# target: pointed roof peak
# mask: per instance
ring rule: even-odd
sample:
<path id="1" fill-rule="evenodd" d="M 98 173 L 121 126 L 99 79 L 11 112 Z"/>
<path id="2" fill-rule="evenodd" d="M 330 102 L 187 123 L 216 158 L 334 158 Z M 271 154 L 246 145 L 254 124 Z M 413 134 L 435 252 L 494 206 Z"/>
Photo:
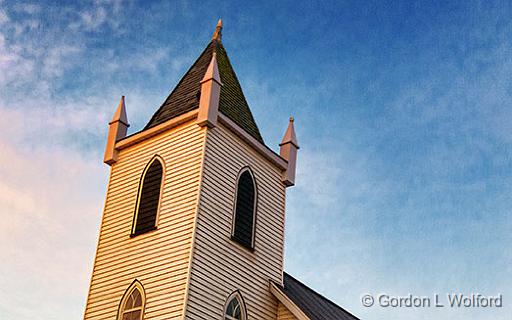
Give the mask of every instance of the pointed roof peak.
<path id="1" fill-rule="evenodd" d="M 129 125 L 126 112 L 125 101 L 125 96 L 123 95 L 115 112 L 112 119 L 109 124 L 111 124 L 115 122 L 121 122 L 126 125 L 129 126 Z"/>
<path id="2" fill-rule="evenodd" d="M 219 43 L 222 39 L 222 27 L 223 29 L 222 23 L 222 19 L 219 19 L 212 37 L 212 41 L 219 41 Z"/>
<path id="3" fill-rule="evenodd" d="M 201 83 L 212 61 L 213 53 L 216 53 L 216 59 L 219 75 L 223 85 L 220 92 L 219 111 L 225 115 L 238 125 L 258 141 L 264 144 L 264 141 L 259 131 L 258 127 L 243 93 L 243 91 L 222 42 L 218 41 L 209 41 L 208 45 L 197 59 L 181 79 L 149 121 L 144 128 L 144 130 L 151 128 L 168 120 L 198 108 L 199 106 Z"/>
<path id="4" fill-rule="evenodd" d="M 294 118 L 292 115 L 289 119 L 289 124 L 282 141 L 280 144 L 280 146 L 288 143 L 292 143 L 294 145 L 298 148 L 299 148 L 298 142 L 296 136 L 294 126 Z"/>

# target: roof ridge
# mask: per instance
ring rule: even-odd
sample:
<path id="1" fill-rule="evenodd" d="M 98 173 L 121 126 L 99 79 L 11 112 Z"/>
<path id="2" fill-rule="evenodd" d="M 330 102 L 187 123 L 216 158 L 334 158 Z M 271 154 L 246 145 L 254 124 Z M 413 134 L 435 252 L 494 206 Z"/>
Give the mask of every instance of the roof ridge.
<path id="1" fill-rule="evenodd" d="M 334 302 L 322 294 L 317 292 L 300 281 L 286 272 L 284 271 L 282 273 L 290 278 L 302 287 L 308 291 L 309 291 L 318 296 L 333 306 L 342 311 L 356 318 L 358 318 L 357 317 Z"/>

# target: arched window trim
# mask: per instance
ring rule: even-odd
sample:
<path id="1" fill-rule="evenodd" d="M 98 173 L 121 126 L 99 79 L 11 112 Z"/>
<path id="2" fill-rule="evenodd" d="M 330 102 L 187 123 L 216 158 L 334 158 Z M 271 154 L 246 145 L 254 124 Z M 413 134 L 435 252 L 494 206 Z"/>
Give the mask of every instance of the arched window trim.
<path id="1" fill-rule="evenodd" d="M 225 320 L 226 318 L 227 308 L 229 304 L 233 299 L 237 299 L 239 303 L 241 310 L 242 320 L 247 320 L 247 309 L 245 304 L 245 300 L 244 300 L 240 290 L 236 290 L 230 294 L 227 298 L 223 309 L 223 314 L 222 319 Z"/>
<path id="2" fill-rule="evenodd" d="M 148 163 L 144 169 L 139 182 L 135 211 L 133 219 L 131 233 L 131 238 L 139 234 L 135 233 L 139 209 L 141 195 L 144 182 L 145 176 L 147 172 L 153 163 L 155 161 L 159 161 L 162 167 L 162 176 L 157 211 L 155 221 L 155 225 L 153 229 L 157 229 L 159 220 L 160 210 L 164 184 L 166 171 L 165 163 L 160 155 L 155 155 Z"/>
<path id="3" fill-rule="evenodd" d="M 231 239 L 238 243 L 235 238 L 236 207 L 237 206 L 238 190 L 239 180 L 243 173 L 247 171 L 251 176 L 253 184 L 254 190 L 253 218 L 252 229 L 251 247 L 249 248 L 240 244 L 243 247 L 252 251 L 256 250 L 255 249 L 256 226 L 257 218 L 258 194 L 257 182 L 253 170 L 248 166 L 244 166 L 239 172 L 236 179 L 235 186 L 235 191 L 233 209 L 232 218 L 232 222 Z"/>
<path id="4" fill-rule="evenodd" d="M 136 288 L 139 292 L 141 296 L 141 302 L 142 300 L 141 309 L 141 319 L 144 319 L 146 300 L 145 292 L 144 288 L 140 282 L 136 279 L 130 285 L 125 292 L 120 302 L 118 309 L 118 314 L 117 318 L 118 320 L 122 320 L 123 313 L 125 313 L 124 307 L 127 301 L 127 300 Z"/>

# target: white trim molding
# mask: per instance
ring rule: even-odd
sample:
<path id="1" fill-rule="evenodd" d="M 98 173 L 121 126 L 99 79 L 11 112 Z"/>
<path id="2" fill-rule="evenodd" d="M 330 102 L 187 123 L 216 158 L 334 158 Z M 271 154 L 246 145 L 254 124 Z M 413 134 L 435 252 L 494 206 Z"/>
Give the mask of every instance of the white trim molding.
<path id="1" fill-rule="evenodd" d="M 251 177 L 252 182 L 254 190 L 253 209 L 251 243 L 250 249 L 242 245 L 245 249 L 249 249 L 251 251 L 255 251 L 256 229 L 256 224 L 258 204 L 258 189 L 256 180 L 255 175 L 253 171 L 250 166 L 243 166 L 239 171 L 235 183 L 235 192 L 233 208 L 232 217 L 231 238 L 234 239 L 235 235 L 236 223 L 235 225 L 237 214 L 236 216 L 237 210 L 238 193 L 240 178 L 244 172 L 248 172 Z"/>
<path id="2" fill-rule="evenodd" d="M 219 112 L 218 116 L 218 120 L 223 124 L 230 130 L 256 150 L 259 153 L 269 160 L 281 170 L 286 170 L 288 167 L 287 161 L 280 156 L 274 153 L 267 147 L 249 134 L 234 122 L 226 116 Z"/>
<path id="3" fill-rule="evenodd" d="M 299 320 L 311 320 L 293 301 L 288 298 L 285 294 L 274 282 L 270 281 L 270 292 Z"/>
<path id="4" fill-rule="evenodd" d="M 197 119 L 198 113 L 198 109 L 196 109 L 171 119 L 157 126 L 139 132 L 118 141 L 115 146 L 115 150 L 122 150 L 140 142 L 150 138 L 167 130 L 171 129 L 189 121 Z M 223 125 L 248 144 L 255 150 L 275 165 L 281 170 L 287 170 L 288 166 L 287 161 L 250 135 L 238 125 L 226 116 L 219 112 L 218 119 Z"/>
<path id="5" fill-rule="evenodd" d="M 160 155 L 156 154 L 149 161 L 144 168 L 140 179 L 138 188 L 137 197 L 134 215 L 130 236 L 131 235 L 132 237 L 137 235 L 136 231 L 138 219 L 139 211 L 139 207 L 142 195 L 142 191 L 145 181 L 145 177 L 147 172 L 154 162 L 157 161 L 160 163 L 162 169 L 162 173 L 160 185 L 159 195 L 157 209 L 155 218 L 154 229 L 157 229 L 159 220 L 160 210 L 162 199 L 163 189 L 165 184 L 166 172 L 166 167 L 165 162 Z"/>
<path id="6" fill-rule="evenodd" d="M 116 150 L 121 150 L 145 140 L 165 131 L 196 118 L 198 113 L 198 109 L 196 109 L 176 117 L 156 126 L 139 132 L 125 138 L 117 142 L 115 146 Z"/>

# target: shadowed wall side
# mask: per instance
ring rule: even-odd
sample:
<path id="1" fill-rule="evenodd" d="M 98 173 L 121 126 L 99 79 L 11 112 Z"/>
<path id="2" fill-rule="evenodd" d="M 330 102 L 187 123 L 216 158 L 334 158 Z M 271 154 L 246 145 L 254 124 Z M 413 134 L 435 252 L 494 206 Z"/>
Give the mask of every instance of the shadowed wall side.
<path id="1" fill-rule="evenodd" d="M 222 125 L 208 130 L 206 141 L 205 157 L 196 235 L 192 264 L 188 303 L 186 313 L 186 319 L 203 319 L 222 318 L 223 308 L 227 298 L 233 291 L 240 290 L 246 304 L 249 319 L 277 319 L 277 300 L 269 291 L 269 279 L 282 284 L 283 266 L 285 188 L 282 182 L 282 171 Z M 231 239 L 236 184 L 239 171 L 248 166 L 252 169 L 257 187 L 257 203 L 254 252 L 243 247 Z"/>

